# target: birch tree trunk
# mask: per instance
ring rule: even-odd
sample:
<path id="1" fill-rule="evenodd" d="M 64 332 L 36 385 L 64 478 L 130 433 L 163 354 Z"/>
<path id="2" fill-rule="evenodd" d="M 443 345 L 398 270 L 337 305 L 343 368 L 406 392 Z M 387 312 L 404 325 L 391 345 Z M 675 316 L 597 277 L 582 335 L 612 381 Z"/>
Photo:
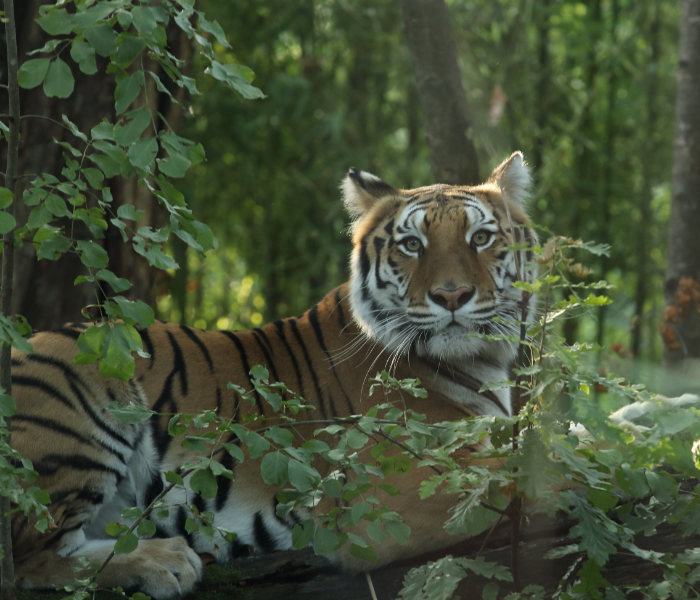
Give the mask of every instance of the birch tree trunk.
<path id="1" fill-rule="evenodd" d="M 456 49 L 447 8 L 443 0 L 403 0 L 402 5 L 406 38 L 412 56 L 419 95 L 422 106 L 434 177 L 437 182 L 452 184 L 476 184 L 480 182 L 477 156 L 472 136 L 472 128 L 457 60 Z"/>
<path id="2" fill-rule="evenodd" d="M 697 363 L 700 356 L 700 234 L 700 127 L 700 14 L 700 0 L 683 0 L 680 28 L 677 99 L 676 104 L 676 130 L 674 146 L 674 162 L 672 179 L 673 189 L 669 236 L 669 251 L 664 293 L 666 306 L 661 330 L 665 346 L 665 357 L 668 363 L 686 370 Z"/>

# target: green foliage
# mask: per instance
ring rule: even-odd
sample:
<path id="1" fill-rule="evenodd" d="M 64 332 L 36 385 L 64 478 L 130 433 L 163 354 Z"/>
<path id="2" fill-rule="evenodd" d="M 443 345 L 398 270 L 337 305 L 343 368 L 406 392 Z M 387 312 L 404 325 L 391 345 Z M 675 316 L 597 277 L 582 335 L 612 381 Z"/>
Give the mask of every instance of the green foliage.
<path id="1" fill-rule="evenodd" d="M 229 47 L 222 28 L 186 0 L 149 5 L 127 0 L 87 1 L 78 0 L 41 5 L 37 22 L 50 37 L 43 47 L 32 50 L 17 72 L 17 84 L 26 89 L 41 87 L 46 98 L 70 98 L 76 85 L 71 62 L 85 75 L 95 75 L 98 61 L 114 80 L 115 122 L 104 119 L 85 133 L 66 115 L 62 115 L 61 124 L 69 135 L 54 142 L 64 156 L 61 174 L 30 174 L 32 180 L 24 186 L 21 200 L 27 210 L 27 220 L 18 224 L 10 210 L 15 199 L 12 189 L 0 188 L 0 234 L 13 235 L 17 245 L 27 240 L 33 243 L 38 260 L 58 260 L 63 254 L 76 254 L 86 271 L 74 283 L 92 283 L 96 289 L 95 315 L 109 320 L 86 330 L 78 339 L 77 364 L 98 361 L 101 374 L 126 380 L 134 374 L 134 353 L 143 354 L 138 328 L 149 326 L 155 317 L 151 307 L 120 295 L 131 288 L 131 283 L 110 270 L 109 258 L 102 241 L 110 224 L 118 230 L 122 239 L 155 268 L 176 269 L 178 265 L 169 254 L 168 243 L 172 234 L 201 253 L 214 247 L 213 235 L 208 227 L 194 218 L 182 194 L 169 180 L 183 177 L 189 168 L 205 160 L 202 145 L 175 134 L 165 116 L 149 108 L 147 81 L 176 102 L 171 90 L 179 88 L 197 95 L 196 82 L 182 71 L 186 64 L 169 52 L 166 29 L 175 27 L 188 37 L 213 76 L 231 90 L 251 99 L 263 96 L 252 84 L 253 72 L 240 64 L 221 64 L 215 47 Z M 16 411 L 10 396 L 3 395 L 0 399 L 0 490 L 44 532 L 52 522 L 46 508 L 50 498 L 31 484 L 37 477 L 31 465 L 10 447 L 7 420 Z M 153 193 L 168 214 L 166 225 L 156 229 L 138 225 L 142 213 L 133 205 L 114 202 L 108 180 L 118 175 L 135 179 Z M 0 316 L 0 342 L 30 353 L 32 345 L 24 339 L 31 329 L 22 317 Z M 140 519 L 137 530 L 117 528 L 109 533 L 118 536 L 114 553 L 129 553 L 137 544 L 137 535 L 153 535 L 152 523 Z M 147 418 L 149 411 L 122 407 L 116 412 L 127 423 Z M 4 138 L 19 123 L 3 124 L 0 131 Z M 200 493 L 209 492 L 204 475 L 198 475 Z M 75 597 L 84 597 L 92 583 L 82 586 Z M 212 462 L 209 468 L 214 475 L 221 475 Z"/>
<path id="2" fill-rule="evenodd" d="M 242 328 L 304 310 L 332 286 L 346 278 L 346 223 L 338 198 L 337 185 L 349 166 L 367 169 L 401 188 L 433 183 L 410 57 L 404 38 L 400 3 L 354 2 L 262 0 L 253 4 L 207 2 L 207 6 L 237 43 L 230 55 L 254 68 L 269 98 L 253 106 L 209 87 L 194 103 L 187 135 L 206 142 L 218 159 L 195 165 L 185 183 L 193 208 L 214 228 L 226 247 L 204 261 L 190 257 L 191 273 L 171 286 L 178 301 L 164 300 L 160 307 L 166 317 L 216 327 L 218 320 Z M 602 308 L 596 321 L 573 318 L 559 322 L 568 343 L 584 339 L 620 349 L 601 358 L 617 371 L 635 369 L 646 376 L 652 368 L 639 369 L 629 358 L 657 361 L 662 350 L 657 325 L 662 309 L 661 294 L 670 199 L 674 97 L 679 7 L 677 3 L 597 2 L 564 1 L 560 3 L 447 0 L 482 174 L 517 147 L 523 150 L 537 177 L 531 204 L 533 221 L 575 238 L 594 239 L 612 246 L 611 255 L 590 262 L 598 277 L 615 285 L 615 304 Z M 320 260 L 298 260 L 311 250 Z"/>

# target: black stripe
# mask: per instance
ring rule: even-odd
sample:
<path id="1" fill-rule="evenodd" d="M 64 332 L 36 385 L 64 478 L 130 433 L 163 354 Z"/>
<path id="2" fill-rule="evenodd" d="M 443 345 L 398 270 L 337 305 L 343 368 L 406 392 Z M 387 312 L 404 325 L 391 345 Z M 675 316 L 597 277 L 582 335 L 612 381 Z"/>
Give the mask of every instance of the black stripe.
<path id="1" fill-rule="evenodd" d="M 268 350 L 269 342 L 266 347 L 266 343 L 267 339 L 265 335 L 260 329 L 256 328 L 252 332 L 255 339 L 264 356 L 266 362 L 266 366 L 269 368 L 274 380 L 279 382 L 279 377 L 276 370 L 274 363 Z"/>
<path id="2" fill-rule="evenodd" d="M 509 416 L 510 414 L 503 405 L 497 395 L 490 390 L 486 390 L 480 391 L 482 384 L 478 379 L 467 373 L 456 371 L 438 363 L 427 359 L 422 359 L 427 362 L 441 375 L 469 389 L 475 393 L 482 396 L 495 404 L 501 411 L 505 415 Z"/>
<path id="3" fill-rule="evenodd" d="M 363 294 L 363 300 L 367 300 L 368 292 L 366 285 L 368 279 L 371 266 L 370 260 L 367 251 L 367 241 L 365 236 L 362 241 L 360 247 L 360 271 L 361 279 L 363 282 L 362 290 Z"/>
<path id="4" fill-rule="evenodd" d="M 336 304 L 335 308 L 338 318 L 341 333 L 343 332 L 347 324 L 344 312 L 342 305 L 342 299 L 340 295 L 340 290 L 336 289 L 334 297 Z"/>
<path id="5" fill-rule="evenodd" d="M 181 325 L 180 328 L 187 337 L 194 342 L 199 349 L 203 355 L 209 367 L 210 372 L 213 372 L 213 364 L 210 353 L 207 348 L 201 340 L 194 331 L 194 330 L 184 325 Z"/>
<path id="6" fill-rule="evenodd" d="M 186 509 L 180 505 L 175 522 L 176 531 L 182 536 L 183 536 L 190 547 L 193 547 L 193 537 L 191 532 L 187 532 L 186 528 L 187 514 Z"/>
<path id="7" fill-rule="evenodd" d="M 307 367 L 311 375 L 319 405 L 318 407 L 323 417 L 327 419 L 327 413 L 323 396 L 316 373 L 314 369 L 306 346 L 301 336 L 296 323 L 296 319 L 288 319 L 290 326 L 295 337 L 303 352 Z"/>
<path id="8" fill-rule="evenodd" d="M 216 511 L 221 511 L 223 508 L 228 498 L 233 483 L 230 478 L 221 475 L 217 477 L 217 490 L 215 500 L 215 505 Z M 223 466 L 233 472 L 235 466 L 233 458 L 231 454 L 224 450 L 224 454 L 220 461 Z M 226 443 L 237 443 L 238 440 L 236 434 L 230 434 Z"/>
<path id="9" fill-rule="evenodd" d="M 242 365 L 243 365 L 245 374 L 250 383 L 250 366 L 247 353 L 242 343 L 235 333 L 228 331 L 221 331 L 220 333 L 229 338 L 235 345 L 238 351 Z M 254 395 L 260 416 L 264 414 L 264 410 L 261 397 L 258 392 L 254 389 Z"/>
<path id="10" fill-rule="evenodd" d="M 172 333 L 168 331 L 167 336 L 170 342 L 173 353 L 173 368 L 170 374 L 178 374 L 179 376 L 182 394 L 187 396 L 188 392 L 188 386 L 187 367 L 183 358 L 182 349 Z"/>
<path id="11" fill-rule="evenodd" d="M 68 326 L 70 327 L 65 327 L 54 331 L 53 333 L 67 337 L 71 339 L 76 340 L 84 331 L 74 329 L 74 326 Z"/>
<path id="12" fill-rule="evenodd" d="M 118 442 L 128 447 L 133 448 L 133 443 L 127 439 L 101 418 L 97 412 L 93 409 L 92 403 L 88 401 L 85 395 L 79 388 L 79 386 L 94 397 L 90 388 L 76 372 L 72 366 L 60 360 L 53 357 L 34 353 L 28 356 L 30 361 L 36 362 L 54 367 L 62 372 L 68 383 L 71 390 L 79 402 L 83 410 L 92 420 L 96 426 Z M 115 398 L 112 392 L 111 397 Z M 55 394 L 60 393 L 56 390 Z M 71 402 L 70 406 L 73 407 Z"/>
<path id="13" fill-rule="evenodd" d="M 19 375 L 12 375 L 12 386 L 20 386 L 33 387 L 39 389 L 57 400 L 70 409 L 77 412 L 76 408 L 66 395 L 65 395 L 53 386 L 38 378 Z"/>
<path id="14" fill-rule="evenodd" d="M 376 255 L 375 266 L 374 270 L 377 287 L 381 289 L 385 288 L 387 284 L 384 280 L 381 279 L 380 274 L 381 265 L 383 264 L 382 259 L 381 252 L 385 244 L 385 240 L 381 238 L 375 237 L 373 241 Z"/>
<path id="15" fill-rule="evenodd" d="M 265 524 L 261 512 L 259 511 L 255 513 L 253 525 L 253 530 L 255 542 L 258 548 L 265 553 L 269 553 L 275 550 L 276 546 L 273 538 Z"/>
<path id="16" fill-rule="evenodd" d="M 71 469 L 82 471 L 98 471 L 113 474 L 118 479 L 123 478 L 123 473 L 102 463 L 93 460 L 81 454 L 65 454 L 52 453 L 43 456 L 40 461 L 34 461 L 34 468 L 39 475 L 50 475 L 54 474 L 62 467 L 67 467 Z"/>
<path id="17" fill-rule="evenodd" d="M 203 513 L 203 512 L 207 511 L 207 507 L 205 499 L 201 496 L 202 495 L 198 493 L 194 495 L 193 504 L 199 514 Z"/>
<path id="18" fill-rule="evenodd" d="M 164 488 L 164 484 L 160 472 L 154 474 L 144 494 L 143 502 L 146 507 L 150 505 L 157 496 L 162 492 Z"/>
<path id="19" fill-rule="evenodd" d="M 22 429 L 16 427 L 17 422 L 25 422 L 54 431 L 74 439 L 89 446 L 98 446 L 106 450 L 117 457 L 122 463 L 126 465 L 126 458 L 123 453 L 97 439 L 86 436 L 75 430 L 54 420 L 38 416 L 17 414 L 12 417 L 13 430 L 18 431 Z"/>
<path id="20" fill-rule="evenodd" d="M 299 394 L 303 397 L 305 397 L 304 389 L 301 372 L 294 352 L 292 350 L 286 338 L 284 331 L 284 321 L 276 320 L 273 324 L 277 331 L 278 336 L 285 348 L 291 360 L 294 371 L 297 378 Z"/>
<path id="21" fill-rule="evenodd" d="M 172 381 L 176 372 L 172 371 L 167 376 L 160 394 L 157 400 L 152 406 L 152 410 L 157 413 L 175 413 L 179 412 L 172 393 Z M 164 456 L 172 438 L 169 434 L 167 429 L 161 428 L 161 420 L 157 418 L 151 418 L 150 421 L 153 438 L 160 457 Z"/>
<path id="22" fill-rule="evenodd" d="M 318 343 L 325 354 L 329 363 L 331 371 L 346 401 L 347 407 L 351 414 L 355 414 L 354 408 L 350 399 L 337 373 L 333 359 L 326 345 L 322 330 L 318 318 L 318 303 L 309 310 L 308 317 L 316 336 Z M 331 401 L 331 410 L 334 417 L 338 416 L 334 405 Z"/>
<path id="23" fill-rule="evenodd" d="M 155 350 L 152 339 L 148 330 L 149 329 L 143 329 L 139 331 L 143 345 L 145 353 L 146 351 L 150 356 L 150 360 L 148 368 L 149 370 L 153 367 L 155 360 Z"/>

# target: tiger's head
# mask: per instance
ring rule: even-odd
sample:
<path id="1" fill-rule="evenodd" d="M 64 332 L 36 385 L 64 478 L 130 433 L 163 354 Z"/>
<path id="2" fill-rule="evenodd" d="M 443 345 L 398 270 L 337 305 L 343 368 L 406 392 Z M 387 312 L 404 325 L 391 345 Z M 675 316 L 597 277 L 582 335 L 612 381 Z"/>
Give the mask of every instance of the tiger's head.
<path id="1" fill-rule="evenodd" d="M 530 184 L 529 170 L 520 152 L 516 152 L 496 168 L 485 183 L 477 186 L 456 186 L 440 184 L 406 190 L 395 189 L 372 174 L 351 168 L 342 185 L 345 206 L 353 220 L 351 228 L 354 247 L 351 260 L 351 304 L 355 319 L 363 331 L 397 357 L 412 351 L 424 357 L 456 364 L 467 358 L 478 356 L 501 363 L 512 359 L 516 345 L 505 340 L 487 340 L 486 336 L 517 336 L 522 315 L 522 291 L 511 286 L 514 281 L 532 279 L 531 253 L 527 248 L 536 243 L 536 235 L 528 228 L 524 204 Z"/>

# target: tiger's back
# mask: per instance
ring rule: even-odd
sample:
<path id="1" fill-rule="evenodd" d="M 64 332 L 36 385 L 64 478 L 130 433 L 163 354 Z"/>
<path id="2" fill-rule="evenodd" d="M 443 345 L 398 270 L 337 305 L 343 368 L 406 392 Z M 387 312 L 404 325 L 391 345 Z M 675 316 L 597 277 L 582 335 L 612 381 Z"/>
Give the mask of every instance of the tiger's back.
<path id="1" fill-rule="evenodd" d="M 151 357 L 137 359 L 135 376 L 128 383 L 102 377 L 94 365 L 72 365 L 78 327 L 35 335 L 32 355 L 13 354 L 13 386 L 19 410 L 12 423 L 12 445 L 35 465 L 41 487 L 51 494 L 50 510 L 57 527 L 43 537 L 19 516 L 13 525 L 19 581 L 30 588 L 72 580 L 70 570 L 80 555 L 101 562 L 113 541 L 104 539 L 104 527 L 130 505 L 145 507 L 164 488 L 163 472 L 178 470 L 192 455 L 167 433 L 170 415 L 215 409 L 220 416 L 254 427 L 276 417 L 257 392 L 244 399 L 228 382 L 251 389 L 250 367 L 264 364 L 272 381 L 282 381 L 314 407 L 303 417 L 308 422 L 360 414 L 383 398 L 369 396 L 369 378 L 385 367 L 397 377 L 420 377 L 429 394 L 428 401 L 397 396 L 389 399 L 426 414 L 435 422 L 477 414 L 508 415 L 511 409 L 507 391 L 478 393 L 482 383 L 504 379 L 515 350 L 508 342 L 486 342 L 481 334 L 507 333 L 505 321 L 517 321 L 522 313 L 521 296 L 510 283 L 529 277 L 527 251 L 510 251 L 515 242 L 535 242 L 534 234 L 526 228 L 522 202 L 527 186 L 527 171 L 518 153 L 497 168 L 488 183 L 475 187 L 435 186 L 413 190 L 395 190 L 369 174 L 352 170 L 344 185 L 346 206 L 354 219 L 352 281 L 336 289 L 302 315 L 241 332 L 211 332 L 160 322 L 142 331 L 143 348 Z M 222 563 L 252 548 L 261 552 L 290 547 L 292 527 L 305 516 L 293 512 L 283 519 L 275 513 L 275 489 L 263 484 L 257 461 L 237 463 L 225 452 L 221 462 L 234 473 L 234 480 L 221 477 L 215 498 L 190 497 L 178 487 L 165 496 L 172 508 L 168 518 L 158 523 L 158 538 L 142 540 L 134 554 L 116 556 L 102 574 L 100 584 L 137 587 L 158 598 L 175 597 L 191 590 L 201 574 L 201 563 L 194 551 L 213 555 Z M 454 498 L 437 498 L 428 506 L 418 500 L 417 487 L 425 472 L 414 468 L 400 481 L 401 496 L 381 498 L 403 516 L 412 529 L 411 546 L 386 543 L 379 557 L 384 562 L 448 543 L 440 527 Z M 186 529 L 187 505 L 214 512 L 216 524 L 237 533 L 235 541 L 189 534 Z M 108 411 L 111 403 L 143 405 L 161 415 L 141 423 L 123 425 Z M 295 429 L 301 438 L 312 436 L 312 425 Z M 350 555 L 341 555 L 341 561 L 356 567 Z M 329 508 L 333 499 L 323 499 L 320 509 Z"/>

